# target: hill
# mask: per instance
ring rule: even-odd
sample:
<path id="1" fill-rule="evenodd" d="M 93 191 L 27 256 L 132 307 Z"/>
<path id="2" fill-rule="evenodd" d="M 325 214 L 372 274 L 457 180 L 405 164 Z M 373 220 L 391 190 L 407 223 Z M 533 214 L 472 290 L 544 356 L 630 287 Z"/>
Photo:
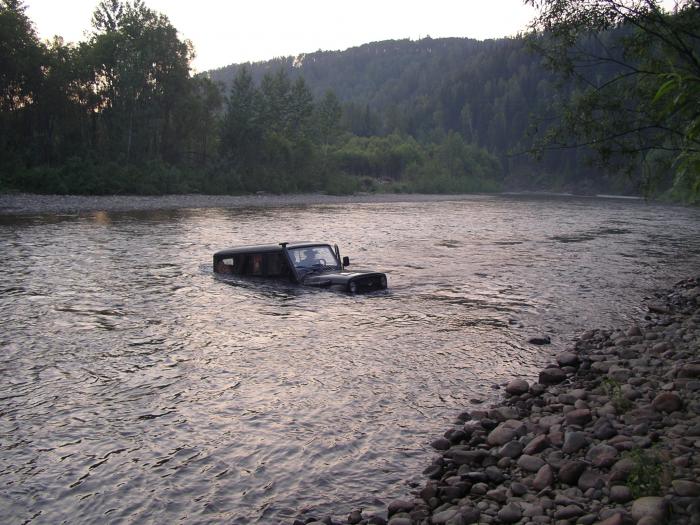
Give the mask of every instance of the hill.
<path id="1" fill-rule="evenodd" d="M 610 191 L 630 191 L 624 181 L 613 178 L 581 161 L 585 153 L 578 151 L 548 152 L 540 164 L 523 153 L 531 147 L 529 133 L 536 121 L 548 113 L 548 104 L 557 98 L 559 92 L 550 73 L 543 67 L 541 57 L 529 51 L 523 38 L 512 38 L 481 41 L 465 38 L 427 38 L 419 40 L 391 40 L 371 43 L 341 51 L 321 51 L 255 63 L 235 64 L 208 72 L 213 80 L 223 83 L 226 92 L 240 69 L 246 67 L 257 84 L 265 75 L 283 70 L 292 78 L 303 77 L 312 93 L 319 98 L 330 89 L 344 105 L 343 122 L 350 131 L 359 136 L 385 135 L 395 132 L 408 135 L 421 142 L 441 142 L 449 132 L 459 133 L 466 142 L 485 149 L 499 159 L 504 171 L 505 185 L 508 189 L 543 189 L 581 192 Z"/>

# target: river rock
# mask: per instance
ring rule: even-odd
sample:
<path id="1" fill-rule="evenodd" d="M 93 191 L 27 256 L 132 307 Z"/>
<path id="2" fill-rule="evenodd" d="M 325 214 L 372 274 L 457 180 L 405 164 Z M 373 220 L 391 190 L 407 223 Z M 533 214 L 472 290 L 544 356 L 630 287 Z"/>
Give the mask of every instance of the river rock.
<path id="1" fill-rule="evenodd" d="M 672 392 L 662 392 L 656 396 L 652 402 L 652 406 L 656 411 L 669 413 L 680 410 L 683 405 L 681 398 L 676 394 Z"/>
<path id="2" fill-rule="evenodd" d="M 687 363 L 689 364 L 684 364 L 678 369 L 677 374 L 677 378 L 700 378 L 700 363 Z"/>
<path id="3" fill-rule="evenodd" d="M 632 325 L 626 332 L 626 336 L 631 337 L 642 336 L 643 334 L 639 326 L 637 325 Z"/>
<path id="4" fill-rule="evenodd" d="M 470 524 L 479 522 L 480 518 L 480 514 L 481 514 L 479 510 L 473 507 L 469 507 L 461 506 L 460 511 L 464 524 Z"/>
<path id="5" fill-rule="evenodd" d="M 590 462 L 594 466 L 600 468 L 604 468 L 612 466 L 616 461 L 618 457 L 618 451 L 615 447 L 605 444 L 600 444 L 590 448 L 586 455 L 586 460 Z"/>
<path id="6" fill-rule="evenodd" d="M 554 518 L 560 520 L 567 520 L 575 518 L 580 516 L 584 514 L 584 511 L 578 505 L 572 504 L 559 509 L 554 513 Z"/>
<path id="7" fill-rule="evenodd" d="M 566 379 L 567 375 L 565 371 L 560 368 L 556 367 L 548 368 L 541 371 L 538 379 L 539 383 L 546 385 L 551 385 L 560 383 Z"/>
<path id="8" fill-rule="evenodd" d="M 444 524 L 460 515 L 459 508 L 455 507 L 450 508 L 435 514 L 431 517 L 431 522 L 434 524 Z"/>
<path id="9" fill-rule="evenodd" d="M 546 345 L 551 344 L 551 339 L 549 336 L 545 335 L 544 336 L 540 336 L 532 337 L 528 339 L 528 343 L 536 345 Z"/>
<path id="10" fill-rule="evenodd" d="M 488 411 L 488 415 L 493 419 L 502 422 L 509 420 L 514 420 L 518 419 L 519 415 L 517 410 L 512 407 L 506 406 L 501 406 Z"/>
<path id="11" fill-rule="evenodd" d="M 632 492 L 630 488 L 626 486 L 622 485 L 615 485 L 610 488 L 610 492 L 609 496 L 610 500 L 616 503 L 626 503 L 632 499 Z"/>
<path id="12" fill-rule="evenodd" d="M 617 431 L 609 419 L 600 417 L 595 423 L 593 427 L 593 433 L 595 437 L 600 440 L 604 440 L 609 439 L 617 435 Z"/>
<path id="13" fill-rule="evenodd" d="M 574 353 L 570 352 L 562 352 L 556 356 L 556 360 L 560 367 L 567 367 L 565 366 L 577 367 L 580 363 L 578 355 Z"/>
<path id="14" fill-rule="evenodd" d="M 554 481 L 554 475 L 551 465 L 545 464 L 538 470 L 536 475 L 532 483 L 532 486 L 535 490 L 540 491 L 552 485 Z"/>
<path id="15" fill-rule="evenodd" d="M 598 522 L 594 525 L 629 525 L 629 520 L 624 512 L 617 512 L 609 516 L 601 521 Z"/>
<path id="16" fill-rule="evenodd" d="M 668 513 L 668 504 L 662 497 L 650 496 L 634 499 L 630 512 L 634 520 L 638 521 L 645 517 L 653 518 L 654 522 L 660 525 L 665 523 Z"/>
<path id="17" fill-rule="evenodd" d="M 506 387 L 506 393 L 513 395 L 521 395 L 529 392 L 530 387 L 528 382 L 522 379 L 513 379 Z"/>
<path id="18" fill-rule="evenodd" d="M 400 499 L 396 499 L 389 503 L 388 508 L 387 508 L 389 516 L 393 515 L 400 512 L 410 512 L 415 507 L 414 503 L 406 500 Z"/>
<path id="19" fill-rule="evenodd" d="M 577 486 L 584 492 L 592 488 L 599 489 L 605 486 L 606 482 L 604 477 L 600 474 L 592 470 L 586 469 L 580 476 L 578 479 Z"/>
<path id="20" fill-rule="evenodd" d="M 507 499 L 508 499 L 507 494 L 507 489 L 502 486 L 491 490 L 487 491 L 486 496 L 488 498 L 499 503 L 506 503 Z"/>
<path id="21" fill-rule="evenodd" d="M 679 480 L 681 479 L 672 481 L 672 486 L 674 491 L 678 496 L 685 497 L 700 497 L 700 483 L 695 482 L 686 480 Z"/>
<path id="22" fill-rule="evenodd" d="M 441 451 L 447 450 L 450 448 L 451 444 L 450 440 L 445 438 L 439 438 L 435 440 L 431 443 L 432 447 L 437 450 L 443 450 Z"/>
<path id="23" fill-rule="evenodd" d="M 539 457 L 530 455 L 522 455 L 517 462 L 518 466 L 522 469 L 529 472 L 536 472 L 546 463 L 543 459 Z"/>
<path id="24" fill-rule="evenodd" d="M 523 450 L 523 453 L 529 455 L 536 454 L 546 449 L 549 445 L 548 439 L 546 435 L 540 434 L 534 438 L 527 444 Z"/>
<path id="25" fill-rule="evenodd" d="M 589 445 L 589 440 L 587 436 L 584 432 L 576 431 L 565 432 L 564 442 L 562 446 L 562 451 L 566 454 L 572 454 L 585 447 Z"/>
<path id="26" fill-rule="evenodd" d="M 504 445 L 499 449 L 498 454 L 503 457 L 514 459 L 518 457 L 522 454 L 523 450 L 523 445 L 518 441 L 510 441 Z"/>
<path id="27" fill-rule="evenodd" d="M 359 524 L 362 520 L 362 515 L 360 510 L 354 510 L 349 513 L 347 520 L 348 525 L 355 525 Z"/>
<path id="28" fill-rule="evenodd" d="M 566 422 L 570 425 L 584 426 L 592 420 L 592 415 L 590 409 L 576 409 L 569 412 L 565 415 Z"/>
<path id="29" fill-rule="evenodd" d="M 474 484 L 471 488 L 470 492 L 472 495 L 481 496 L 486 495 L 487 491 L 488 493 L 489 488 L 488 484 L 482 482 Z"/>
<path id="30" fill-rule="evenodd" d="M 585 462 L 577 460 L 565 462 L 559 469 L 558 476 L 562 482 L 572 486 L 576 485 L 580 477 L 586 469 L 586 464 Z"/>
<path id="31" fill-rule="evenodd" d="M 627 368 L 622 367 L 618 366 L 611 366 L 608 371 L 607 374 L 611 379 L 620 383 L 624 383 L 632 376 L 632 371 Z"/>
<path id="32" fill-rule="evenodd" d="M 518 482 L 514 482 L 510 484 L 510 489 L 514 496 L 519 497 L 524 495 L 528 493 L 528 488 L 525 484 Z"/>
<path id="33" fill-rule="evenodd" d="M 446 457 L 450 457 L 457 465 L 473 465 L 480 464 L 487 454 L 486 451 L 479 449 L 466 450 L 460 449 L 454 449 L 454 447 L 445 453 Z"/>
<path id="34" fill-rule="evenodd" d="M 526 430 L 522 422 L 515 420 L 508 420 L 500 424 L 490 432 L 487 438 L 487 443 L 492 446 L 501 446 L 514 439 L 516 436 L 524 434 Z"/>
<path id="35" fill-rule="evenodd" d="M 498 519 L 503 523 L 515 523 L 521 519 L 522 515 L 522 510 L 520 506 L 516 503 L 512 502 L 500 509 L 497 514 Z"/>

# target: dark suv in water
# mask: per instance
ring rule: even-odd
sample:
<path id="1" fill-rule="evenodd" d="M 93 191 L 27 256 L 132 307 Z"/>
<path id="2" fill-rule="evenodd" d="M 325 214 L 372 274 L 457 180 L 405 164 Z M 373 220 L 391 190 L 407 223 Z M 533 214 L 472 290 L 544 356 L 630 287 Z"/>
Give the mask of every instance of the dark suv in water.
<path id="1" fill-rule="evenodd" d="M 241 276 L 261 277 L 285 280 L 309 286 L 329 288 L 354 293 L 370 292 L 387 289 L 387 277 L 383 272 L 345 271 L 350 262 L 348 257 L 341 258 L 337 245 L 333 247 L 327 244 L 308 242 L 235 247 L 216 252 L 213 256 L 214 273 L 225 275 L 229 274 Z"/>

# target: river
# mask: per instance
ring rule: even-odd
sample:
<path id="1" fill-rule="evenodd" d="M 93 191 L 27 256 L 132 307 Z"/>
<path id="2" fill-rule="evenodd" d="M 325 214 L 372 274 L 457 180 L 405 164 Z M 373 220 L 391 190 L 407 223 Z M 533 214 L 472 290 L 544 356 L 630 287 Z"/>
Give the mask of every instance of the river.
<path id="1" fill-rule="evenodd" d="M 700 266 L 700 211 L 633 200 L 520 196 L 466 196 L 443 202 L 386 202 L 65 214 L 0 215 L 0 246 L 3 270 L 0 274 L 0 502 L 4 523 L 290 523 L 295 516 L 378 508 L 409 491 L 431 459 L 430 441 L 442 434 L 458 413 L 498 399 L 502 384 L 515 376 L 534 381 L 538 371 L 587 327 L 626 326 L 643 315 L 643 300 L 659 288 L 697 273 Z M 375 295 L 355 296 L 288 285 L 216 279 L 211 271 L 211 253 L 224 247 L 287 240 L 337 241 L 353 267 L 387 272 L 390 290 Z M 526 339 L 549 334 L 552 345 L 533 346 Z"/>

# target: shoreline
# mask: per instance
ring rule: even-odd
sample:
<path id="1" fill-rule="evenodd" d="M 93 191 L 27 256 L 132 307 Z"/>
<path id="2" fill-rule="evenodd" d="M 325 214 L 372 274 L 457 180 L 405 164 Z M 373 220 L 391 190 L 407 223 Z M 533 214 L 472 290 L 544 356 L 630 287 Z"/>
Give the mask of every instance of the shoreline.
<path id="1" fill-rule="evenodd" d="M 427 481 L 409 496 L 390 502 L 382 513 L 364 513 L 358 508 L 344 516 L 300 517 L 293 524 L 408 525 L 526 524 L 585 525 L 700 525 L 700 278 L 685 279 L 645 304 L 648 311 L 643 320 L 624 329 L 585 331 L 571 348 L 556 356 L 556 362 L 541 371 L 535 384 L 517 378 L 506 385 L 504 398 L 488 409 L 479 409 L 461 413 L 451 428 L 431 443 L 437 455 L 423 473 Z"/>
<path id="2" fill-rule="evenodd" d="M 434 202 L 474 200 L 483 198 L 502 197 L 540 197 L 586 199 L 617 199 L 646 202 L 640 197 L 605 195 L 588 196 L 560 193 L 526 192 L 516 192 L 457 194 L 381 193 L 360 193 L 349 195 L 333 195 L 318 193 L 286 194 L 217 195 L 189 194 L 180 194 L 153 196 L 133 195 L 52 195 L 21 193 L 0 193 L 0 216 L 15 216 L 45 214 L 75 214 L 95 212 L 120 212 L 218 208 L 227 209 L 261 207 L 324 205 L 363 203 Z"/>
<path id="3" fill-rule="evenodd" d="M 49 195 L 18 193 L 0 193 L 0 214 L 5 216 L 53 213 L 82 213 L 102 211 L 113 212 L 189 209 L 269 207 L 318 205 L 330 204 L 414 202 L 433 202 L 463 200 L 483 198 L 486 194 L 396 194 L 392 193 L 368 194 L 358 194 L 343 196 L 316 193 L 298 194 L 213 195 L 187 194 L 156 196 L 121 195 L 107 196 Z"/>

